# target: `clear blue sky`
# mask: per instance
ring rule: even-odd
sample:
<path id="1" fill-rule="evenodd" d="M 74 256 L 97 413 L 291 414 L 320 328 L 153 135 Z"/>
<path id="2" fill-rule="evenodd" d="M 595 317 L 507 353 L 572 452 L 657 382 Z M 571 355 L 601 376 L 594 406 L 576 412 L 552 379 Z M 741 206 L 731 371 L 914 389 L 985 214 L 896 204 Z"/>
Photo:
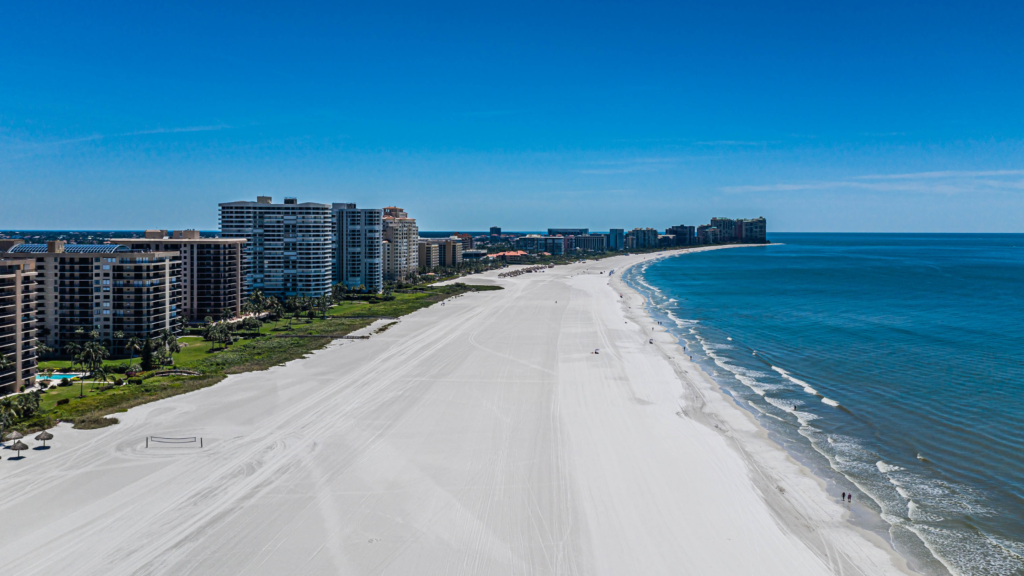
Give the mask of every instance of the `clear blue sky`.
<path id="1" fill-rule="evenodd" d="M 1011 2 L 813 3 L 758 2 L 385 4 L 381 3 L 166 3 L 6 3 L 0 21 L 0 229 L 217 228 L 217 202 L 252 199 L 257 195 L 404 207 L 428 230 L 588 226 L 593 229 L 704 223 L 712 216 L 767 217 L 774 231 L 1024 231 L 1024 4 Z"/>

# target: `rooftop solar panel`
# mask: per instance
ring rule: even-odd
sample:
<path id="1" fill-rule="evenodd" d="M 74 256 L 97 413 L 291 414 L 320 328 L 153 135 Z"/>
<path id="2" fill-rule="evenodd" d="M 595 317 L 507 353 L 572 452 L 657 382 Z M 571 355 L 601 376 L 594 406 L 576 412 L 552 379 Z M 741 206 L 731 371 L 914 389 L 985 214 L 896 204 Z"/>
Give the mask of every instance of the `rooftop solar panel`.
<path id="1" fill-rule="evenodd" d="M 114 253 L 131 252 L 128 248 L 122 245 L 106 244 L 66 244 L 64 247 L 64 253 Z M 7 252 L 12 253 L 47 253 L 47 245 L 43 244 L 21 244 L 13 247 Z"/>
<path id="2" fill-rule="evenodd" d="M 44 244 L 41 245 L 37 244 L 21 244 L 14 246 L 7 251 L 10 253 L 45 253 L 48 247 Z"/>

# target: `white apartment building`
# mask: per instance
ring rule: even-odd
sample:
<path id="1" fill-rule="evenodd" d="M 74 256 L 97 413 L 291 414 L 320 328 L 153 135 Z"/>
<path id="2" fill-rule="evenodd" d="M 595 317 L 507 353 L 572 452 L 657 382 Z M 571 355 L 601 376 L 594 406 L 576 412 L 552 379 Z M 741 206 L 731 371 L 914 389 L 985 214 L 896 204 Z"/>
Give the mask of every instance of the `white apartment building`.
<path id="1" fill-rule="evenodd" d="M 245 201 L 220 203 L 220 225 L 222 238 L 245 238 L 246 272 L 245 293 L 258 289 L 265 294 L 285 298 L 293 296 L 319 297 L 330 292 L 332 284 L 334 233 L 332 205 L 316 203 L 298 203 L 295 198 L 285 198 L 284 204 L 272 204 L 272 197 L 258 196 L 256 202 Z"/>
<path id="2" fill-rule="evenodd" d="M 369 292 L 378 293 L 383 290 L 383 266 L 382 225 L 383 211 L 379 209 L 358 209 L 354 203 L 333 203 L 332 208 L 334 231 L 333 258 L 333 281 L 344 285 L 349 288 L 364 286 Z"/>

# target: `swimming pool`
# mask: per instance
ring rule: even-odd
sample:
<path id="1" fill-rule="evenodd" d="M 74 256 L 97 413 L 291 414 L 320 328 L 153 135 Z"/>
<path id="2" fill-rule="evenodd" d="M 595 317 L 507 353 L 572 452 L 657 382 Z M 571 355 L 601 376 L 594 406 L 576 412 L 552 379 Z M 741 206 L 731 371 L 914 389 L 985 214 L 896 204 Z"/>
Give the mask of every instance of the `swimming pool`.
<path id="1" fill-rule="evenodd" d="M 71 379 L 80 376 L 79 374 L 52 374 L 48 376 L 44 375 L 39 375 L 36 379 L 43 380 L 54 380 Z"/>

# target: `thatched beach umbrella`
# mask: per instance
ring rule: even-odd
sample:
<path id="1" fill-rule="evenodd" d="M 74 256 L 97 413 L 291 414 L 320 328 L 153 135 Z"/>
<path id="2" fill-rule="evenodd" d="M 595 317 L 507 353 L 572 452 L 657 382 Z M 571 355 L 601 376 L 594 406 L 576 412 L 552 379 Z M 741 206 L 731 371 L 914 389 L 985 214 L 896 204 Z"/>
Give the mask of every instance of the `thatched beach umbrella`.
<path id="1" fill-rule="evenodd" d="M 20 459 L 20 451 L 29 449 L 29 447 L 22 442 L 17 440 L 11 447 L 11 449 L 18 451 L 18 456 Z"/>
<path id="2" fill-rule="evenodd" d="M 13 431 L 4 436 L 4 441 L 19 440 L 23 438 L 22 434 L 16 431 Z"/>
<path id="3" fill-rule="evenodd" d="M 46 447 L 46 441 L 53 439 L 53 435 L 47 431 L 43 431 L 43 432 L 36 436 L 35 439 L 43 442 L 43 447 Z"/>

